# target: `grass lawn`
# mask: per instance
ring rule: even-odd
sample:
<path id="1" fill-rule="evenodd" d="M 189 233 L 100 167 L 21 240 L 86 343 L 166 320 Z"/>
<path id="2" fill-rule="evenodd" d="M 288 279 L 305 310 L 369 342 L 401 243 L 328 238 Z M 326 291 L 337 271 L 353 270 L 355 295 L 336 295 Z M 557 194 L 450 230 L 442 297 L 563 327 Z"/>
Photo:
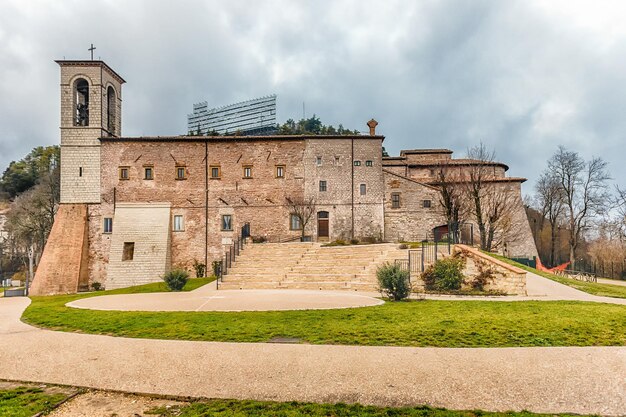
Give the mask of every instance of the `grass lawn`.
<path id="1" fill-rule="evenodd" d="M 68 308 L 65 303 L 81 298 L 107 294 L 149 292 L 155 290 L 159 284 L 150 284 L 145 286 L 85 294 L 41 297 L 32 297 L 32 302 L 22 316 L 23 321 L 36 326 L 64 331 L 142 338 L 242 342 L 266 342 L 275 337 L 298 338 L 304 343 L 324 344 L 457 347 L 552 346 L 626 345 L 626 309 L 619 305 L 563 301 L 551 302 L 534 301 L 516 302 L 472 301 L 446 301 L 434 300 L 387 303 L 383 305 L 363 308 L 326 310 L 250 312 L 142 312 L 102 311 Z M 201 285 L 209 280 L 190 280 L 187 289 Z"/>
<path id="2" fill-rule="evenodd" d="M 65 394 L 59 393 L 49 394 L 40 388 L 30 387 L 19 387 L 11 389 L 5 390 L 0 390 L 0 417 L 29 417 L 40 412 L 50 411 L 52 407 L 67 397 Z"/>
<path id="3" fill-rule="evenodd" d="M 145 413 L 166 417 L 202 417 L 206 416 L 219 417 L 273 417 L 277 416 L 286 417 L 297 417 L 301 416 L 314 417 L 346 417 L 350 416 L 367 417 L 467 417 L 547 417 L 549 415 L 526 412 L 507 412 L 501 413 L 478 411 L 453 411 L 428 407 L 383 408 L 370 406 L 339 404 L 321 404 L 290 402 L 282 403 L 272 402 L 223 400 L 211 400 L 213 401 L 193 403 L 182 407 L 173 407 L 169 409 L 161 408 L 150 410 Z M 549 416 L 574 416 L 565 414 L 554 415 L 550 414 Z"/>
<path id="4" fill-rule="evenodd" d="M 521 264 L 497 254 L 486 252 L 485 253 L 495 258 L 507 263 L 552 280 L 560 283 L 594 295 L 619 298 L 626 298 L 626 286 L 580 281 L 573 279 L 559 276 L 546 272 Z"/>

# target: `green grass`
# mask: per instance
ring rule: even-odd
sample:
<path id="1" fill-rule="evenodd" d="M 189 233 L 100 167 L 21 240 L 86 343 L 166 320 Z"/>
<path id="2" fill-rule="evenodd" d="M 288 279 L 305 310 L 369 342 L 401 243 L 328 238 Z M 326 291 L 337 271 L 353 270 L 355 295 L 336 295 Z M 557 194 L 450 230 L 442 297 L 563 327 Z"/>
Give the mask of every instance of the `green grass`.
<path id="1" fill-rule="evenodd" d="M 399 408 L 364 406 L 356 404 L 322 404 L 291 402 L 269 402 L 225 400 L 210 400 L 212 401 L 193 403 L 189 405 L 167 409 L 163 407 L 150 410 L 145 413 L 166 417 L 209 417 L 297 417 L 301 416 L 314 417 L 346 417 L 350 416 L 367 417 L 502 417 L 523 417 L 574 416 L 570 414 L 538 414 L 527 412 L 507 412 L 501 413 L 478 411 L 454 411 L 424 406 Z"/>
<path id="2" fill-rule="evenodd" d="M 40 412 L 46 412 L 51 410 L 53 406 L 66 398 L 65 394 L 58 393 L 54 394 L 47 394 L 41 388 L 27 387 L 19 387 L 14 389 L 0 390 L 0 417 L 29 417 Z"/>
<path id="3" fill-rule="evenodd" d="M 497 254 L 486 252 L 485 253 L 508 264 L 513 265 L 525 270 L 560 283 L 590 294 L 609 297 L 620 298 L 626 298 L 626 286 L 613 285 L 609 284 L 597 283 L 581 281 L 556 275 L 548 272 L 540 271 L 536 269 L 516 262 L 512 260 Z"/>
<path id="4" fill-rule="evenodd" d="M 149 292 L 159 287 L 156 283 L 145 286 L 88 294 L 34 297 L 22 317 L 24 322 L 37 326 L 56 330 L 141 338 L 241 342 L 266 342 L 275 337 L 299 338 L 303 343 L 322 344 L 457 347 L 558 346 L 626 345 L 626 309 L 619 305 L 562 301 L 547 302 L 541 301 L 510 302 L 429 300 L 389 303 L 373 307 L 346 309 L 295 311 L 235 312 L 141 312 L 103 311 L 69 308 L 64 304 L 77 299 L 105 294 Z M 188 286 L 196 287 L 200 280 L 190 280 Z"/>

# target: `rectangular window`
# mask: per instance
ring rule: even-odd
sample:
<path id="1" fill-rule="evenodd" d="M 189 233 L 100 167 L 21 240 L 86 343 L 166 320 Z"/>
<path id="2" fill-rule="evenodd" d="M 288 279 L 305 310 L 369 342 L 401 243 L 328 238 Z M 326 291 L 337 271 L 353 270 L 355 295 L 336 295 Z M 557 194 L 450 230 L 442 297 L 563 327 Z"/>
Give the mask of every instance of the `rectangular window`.
<path id="1" fill-rule="evenodd" d="M 129 167 L 120 167 L 119 170 L 119 179 L 122 180 L 128 180 L 129 178 Z"/>
<path id="2" fill-rule="evenodd" d="M 391 194 L 392 208 L 400 208 L 400 194 L 398 193 L 393 193 Z"/>
<path id="3" fill-rule="evenodd" d="M 354 166 L 359 166 L 361 165 L 361 161 L 359 160 L 355 160 L 354 162 Z"/>
<path id="4" fill-rule="evenodd" d="M 113 219 L 111 218 L 105 217 L 103 226 L 104 232 L 105 233 L 109 234 L 112 233 L 112 225 Z"/>
<path id="5" fill-rule="evenodd" d="M 285 166 L 283 165 L 279 165 L 277 166 L 276 167 L 276 178 L 284 178 L 285 174 Z"/>
<path id="6" fill-rule="evenodd" d="M 243 167 L 243 178 L 252 178 L 252 166 L 248 165 Z"/>
<path id="7" fill-rule="evenodd" d="M 221 167 L 217 165 L 213 165 L 215 166 L 210 166 L 210 175 L 211 179 L 220 179 L 221 177 Z"/>
<path id="8" fill-rule="evenodd" d="M 366 195 L 366 184 L 360 184 L 360 195 Z"/>
<path id="9" fill-rule="evenodd" d="M 182 180 L 186 179 L 186 167 L 182 166 L 178 166 L 177 168 L 176 166 L 176 179 L 178 180 Z"/>
<path id="10" fill-rule="evenodd" d="M 221 218 L 221 230 L 225 231 L 229 231 L 233 230 L 232 227 L 232 215 L 222 215 Z"/>
<path id="11" fill-rule="evenodd" d="M 321 166 L 322 164 L 322 158 L 321 156 L 317 156 L 316 159 L 316 164 L 317 166 Z"/>
<path id="12" fill-rule="evenodd" d="M 153 180 L 154 176 L 153 166 L 147 166 L 145 167 L 144 168 L 144 179 L 147 180 Z"/>
<path id="13" fill-rule="evenodd" d="M 176 231 L 184 231 L 184 224 L 183 215 L 174 215 L 173 220 L 173 230 Z"/>
<path id="14" fill-rule="evenodd" d="M 301 230 L 301 224 L 300 219 L 297 215 L 293 214 L 291 214 L 290 217 L 290 230 Z"/>
<path id="15" fill-rule="evenodd" d="M 431 208 L 431 200 L 423 200 L 423 208 Z"/>
<path id="16" fill-rule="evenodd" d="M 373 161 L 370 160 L 366 160 L 366 161 L 365 165 L 369 167 L 372 167 L 373 165 Z"/>
<path id="17" fill-rule="evenodd" d="M 132 261 L 134 257 L 134 242 L 124 242 L 123 251 L 122 261 Z"/>
<path id="18" fill-rule="evenodd" d="M 319 190 L 320 192 L 324 192 L 327 191 L 327 181 L 324 180 L 320 180 L 319 183 Z"/>
<path id="19" fill-rule="evenodd" d="M 339 165 L 340 161 L 340 157 L 339 156 L 335 156 L 335 164 L 338 165 Z"/>

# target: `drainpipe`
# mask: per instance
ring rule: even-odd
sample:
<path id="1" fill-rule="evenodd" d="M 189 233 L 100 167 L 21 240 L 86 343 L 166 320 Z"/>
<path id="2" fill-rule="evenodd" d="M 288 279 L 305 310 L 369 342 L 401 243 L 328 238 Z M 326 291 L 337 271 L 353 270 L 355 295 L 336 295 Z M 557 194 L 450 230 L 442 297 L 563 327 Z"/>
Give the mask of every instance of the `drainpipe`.
<path id="1" fill-rule="evenodd" d="M 208 265 L 208 137 L 205 141 L 205 275 L 207 274 L 209 266 Z"/>
<path id="2" fill-rule="evenodd" d="M 355 238 L 354 229 L 355 224 L 354 219 L 354 136 L 351 139 L 351 224 L 352 222 L 351 229 L 351 238 L 353 239 Z"/>

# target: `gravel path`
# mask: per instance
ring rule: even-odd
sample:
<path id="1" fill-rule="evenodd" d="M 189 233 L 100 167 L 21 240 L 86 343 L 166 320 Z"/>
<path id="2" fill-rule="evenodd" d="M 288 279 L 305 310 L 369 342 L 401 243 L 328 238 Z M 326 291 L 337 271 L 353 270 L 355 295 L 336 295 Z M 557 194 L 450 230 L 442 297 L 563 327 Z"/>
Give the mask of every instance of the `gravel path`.
<path id="1" fill-rule="evenodd" d="M 247 344 L 133 339 L 58 332 L 37 329 L 18 321 L 30 301 L 25 298 L 0 299 L 0 351 L 12 352 L 8 360 L 0 361 L 0 378 L 72 385 L 132 392 L 199 397 L 330 402 L 355 402 L 380 405 L 408 405 L 425 404 L 453 409 L 522 410 L 551 413 L 568 412 L 585 414 L 622 415 L 626 413 L 626 347 L 464 349 L 338 346 L 275 344 Z"/>

